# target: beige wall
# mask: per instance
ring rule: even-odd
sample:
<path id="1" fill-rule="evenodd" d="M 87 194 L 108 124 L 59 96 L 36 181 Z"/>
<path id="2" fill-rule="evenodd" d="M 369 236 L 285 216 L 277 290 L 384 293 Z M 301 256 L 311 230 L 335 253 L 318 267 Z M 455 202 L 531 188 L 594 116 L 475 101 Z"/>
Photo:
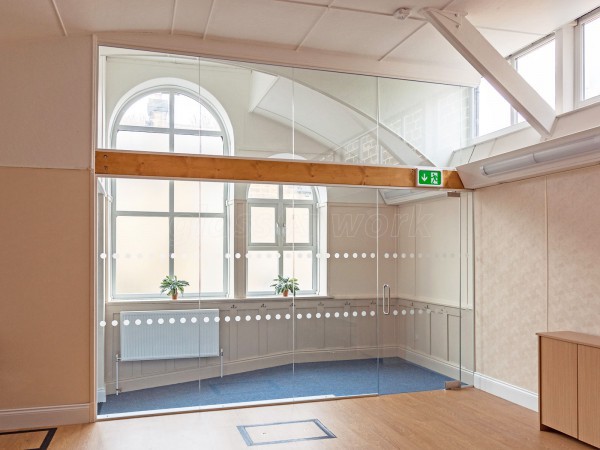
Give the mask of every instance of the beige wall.
<path id="1" fill-rule="evenodd" d="M 90 264 L 89 251 L 91 239 L 89 206 L 90 180 L 88 171 L 49 169 L 0 168 L 0 192 L 14 194 L 0 196 L 2 248 L 0 259 L 0 284 L 4 286 L 0 306 L 0 349 L 0 387 L 0 409 L 76 404 L 90 402 Z"/>
<path id="2" fill-rule="evenodd" d="M 477 372 L 532 391 L 537 392 L 537 349 L 536 332 L 566 330 L 600 334 L 600 303 L 597 298 L 600 288 L 600 211 L 597 207 L 597 198 L 600 191 L 600 167 L 596 166 L 478 190 L 475 195 L 476 299 L 477 309 L 476 322 Z"/>
<path id="3" fill-rule="evenodd" d="M 0 282 L 3 287 L 0 302 L 0 421 L 10 417 L 2 415 L 2 410 L 62 405 L 87 404 L 90 400 L 90 295 L 92 282 L 90 272 L 91 218 L 90 171 L 92 149 L 93 49 L 91 36 L 35 42 L 12 43 L 0 45 L 0 83 L 3 87 L 0 109 L 0 193 L 0 249 Z"/>

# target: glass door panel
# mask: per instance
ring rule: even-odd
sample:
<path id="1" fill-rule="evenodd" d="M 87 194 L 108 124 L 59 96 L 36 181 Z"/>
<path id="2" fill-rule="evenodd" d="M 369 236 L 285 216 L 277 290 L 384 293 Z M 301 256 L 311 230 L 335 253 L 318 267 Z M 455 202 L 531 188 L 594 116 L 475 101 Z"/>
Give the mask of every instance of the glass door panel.
<path id="1" fill-rule="evenodd" d="M 473 275 L 469 265 L 471 230 L 468 208 L 471 200 L 468 194 L 431 192 L 424 201 L 422 190 L 419 197 L 411 198 L 411 192 L 389 192 L 382 192 L 379 213 L 381 223 L 390 223 L 389 227 L 379 226 L 379 272 L 382 294 L 380 313 L 379 340 L 381 355 L 379 371 L 380 393 L 384 394 L 442 389 L 451 381 L 466 381 L 472 384 L 473 338 L 472 290 L 469 286 Z"/>
<path id="2" fill-rule="evenodd" d="M 293 295 L 275 291 L 274 281 L 284 274 L 286 255 L 283 221 L 284 209 L 282 203 L 281 186 L 237 183 L 226 183 L 225 188 L 226 195 L 223 201 L 226 212 L 224 222 L 219 224 L 208 221 L 215 213 L 208 214 L 201 226 L 200 259 L 200 280 L 201 284 L 200 311 L 213 314 L 217 325 L 213 330 L 219 336 L 200 333 L 200 339 L 218 339 L 218 356 L 200 357 L 199 407 L 214 407 L 288 401 L 292 400 L 293 360 Z M 224 293 L 217 294 L 214 289 L 215 280 L 223 280 Z M 212 189 L 211 183 L 201 183 Z M 214 196 L 204 196 L 208 200 Z M 217 272 L 216 267 L 224 267 Z"/>
<path id="3" fill-rule="evenodd" d="M 98 212 L 103 205 L 104 218 L 98 217 L 98 250 L 99 254 L 98 303 L 99 318 L 98 355 L 102 355 L 102 364 L 98 364 L 98 416 L 114 416 L 195 406 L 198 375 L 198 349 L 197 326 L 201 318 L 196 314 L 200 292 L 199 259 L 200 225 L 203 218 L 199 216 L 197 204 L 183 207 L 175 202 L 175 183 L 169 180 L 103 179 L 99 181 L 107 195 L 98 201 Z"/>
<path id="4" fill-rule="evenodd" d="M 378 394 L 377 363 L 377 233 L 377 193 L 375 189 L 320 186 L 314 189 L 318 201 L 313 218 L 306 214 L 296 214 L 294 228 L 287 224 L 288 239 L 294 240 L 294 258 L 289 262 L 301 288 L 295 297 L 294 334 L 294 396 L 297 401 L 309 398 L 327 398 Z M 310 290 L 311 277 L 307 256 L 301 253 L 309 253 L 306 242 L 312 243 L 315 254 L 311 262 L 313 269 L 312 296 Z M 306 211 L 309 206 L 296 199 L 293 207 L 295 211 Z M 306 231 L 311 223 L 315 227 L 308 238 Z"/>

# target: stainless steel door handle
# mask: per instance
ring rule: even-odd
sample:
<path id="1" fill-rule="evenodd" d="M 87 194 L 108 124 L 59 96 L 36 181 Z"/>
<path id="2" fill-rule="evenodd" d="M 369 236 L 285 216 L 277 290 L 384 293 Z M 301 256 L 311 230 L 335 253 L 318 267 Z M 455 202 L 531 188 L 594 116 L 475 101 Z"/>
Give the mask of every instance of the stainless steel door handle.
<path id="1" fill-rule="evenodd" d="M 384 284 L 383 286 L 383 290 L 382 297 L 383 295 L 382 307 L 382 311 L 384 315 L 389 315 L 390 313 L 390 287 L 388 284 Z M 386 307 L 386 289 L 387 291 L 387 310 Z"/>

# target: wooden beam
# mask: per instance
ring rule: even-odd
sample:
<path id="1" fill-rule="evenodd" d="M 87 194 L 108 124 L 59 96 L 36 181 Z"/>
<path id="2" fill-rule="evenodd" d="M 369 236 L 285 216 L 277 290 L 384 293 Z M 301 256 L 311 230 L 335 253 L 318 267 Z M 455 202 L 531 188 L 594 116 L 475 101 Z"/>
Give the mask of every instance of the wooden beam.
<path id="1" fill-rule="evenodd" d="M 95 174 L 101 176 L 126 176 L 150 178 L 165 178 L 254 182 L 265 182 L 310 185 L 334 185 L 363 186 L 387 188 L 416 188 L 416 168 L 401 166 L 365 166 L 291 160 L 271 160 L 244 158 L 124 151 L 98 149 L 95 155 Z M 443 170 L 443 189 L 464 189 L 458 173 L 454 170 Z"/>
<path id="2" fill-rule="evenodd" d="M 424 16 L 461 55 L 503 96 L 541 135 L 546 137 L 550 135 L 555 121 L 555 112 L 548 104 L 505 59 L 462 14 L 430 8 L 426 8 L 421 11 Z"/>

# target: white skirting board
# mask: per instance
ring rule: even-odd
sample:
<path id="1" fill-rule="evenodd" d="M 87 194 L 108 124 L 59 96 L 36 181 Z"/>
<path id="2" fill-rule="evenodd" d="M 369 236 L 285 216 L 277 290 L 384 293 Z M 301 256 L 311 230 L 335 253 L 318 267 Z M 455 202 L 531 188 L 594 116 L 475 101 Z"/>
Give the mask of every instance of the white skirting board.
<path id="1" fill-rule="evenodd" d="M 538 412 L 538 395 L 535 393 L 493 378 L 476 372 L 474 387 L 529 409 Z"/>
<path id="2" fill-rule="evenodd" d="M 441 360 L 437 358 L 407 349 L 399 349 L 399 356 L 407 360 L 408 361 L 429 369 L 442 374 L 446 376 L 470 385 L 474 385 L 474 375 L 473 371 L 463 367 L 462 372 L 459 369 L 457 365 Z"/>
<path id="3" fill-rule="evenodd" d="M 275 354 L 224 363 L 224 375 L 235 374 L 289 364 L 293 361 L 297 363 L 339 360 L 347 360 L 380 357 L 399 357 L 454 379 L 459 379 L 459 371 L 457 366 L 452 363 L 407 349 L 394 346 L 381 348 L 371 347 L 344 349 L 322 350 L 311 350 L 297 351 L 295 355 L 288 353 Z M 120 385 L 124 392 L 200 380 L 220 376 L 219 366 L 214 365 L 174 372 L 154 374 L 147 376 L 120 380 Z M 472 371 L 464 368 L 460 374 L 462 383 L 474 384 Z M 115 394 L 115 381 L 108 381 L 106 385 L 105 395 Z M 336 358 L 331 359 L 334 353 Z"/>
<path id="4" fill-rule="evenodd" d="M 84 404 L 64 405 L 33 408 L 27 408 L 4 410 L 0 410 L 0 432 L 7 431 L 45 427 L 86 423 L 90 422 L 90 410 L 91 406 L 88 402 Z"/>

